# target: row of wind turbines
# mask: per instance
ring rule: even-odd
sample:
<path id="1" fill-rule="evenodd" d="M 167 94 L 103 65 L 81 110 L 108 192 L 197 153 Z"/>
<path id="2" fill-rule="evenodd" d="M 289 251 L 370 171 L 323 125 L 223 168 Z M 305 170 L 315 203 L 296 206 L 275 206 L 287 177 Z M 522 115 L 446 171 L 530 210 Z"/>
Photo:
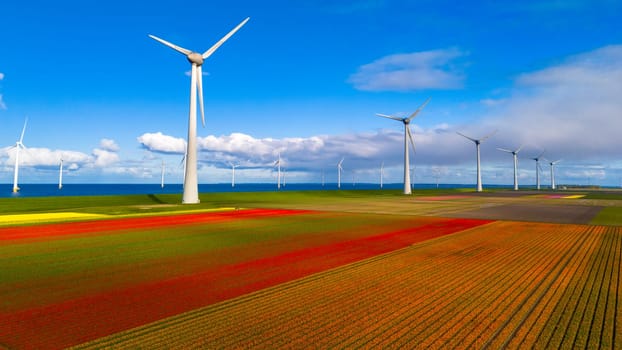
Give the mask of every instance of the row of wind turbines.
<path id="1" fill-rule="evenodd" d="M 184 165 L 184 171 L 182 203 L 187 204 L 199 203 L 197 167 L 197 95 L 201 116 L 202 124 L 205 128 L 205 119 L 202 83 L 202 65 L 219 47 L 251 19 L 247 17 L 207 50 L 202 53 L 195 52 L 172 43 L 150 34 L 149 37 L 174 50 L 184 55 L 191 65 L 191 79 L 190 88 L 188 134 L 185 155 L 183 159 Z M 401 122 L 404 126 L 404 194 L 411 194 L 411 187 L 409 159 L 409 143 L 415 153 L 415 144 L 413 134 L 409 127 L 410 123 L 430 101 L 429 97 L 417 110 L 407 117 L 401 118 L 391 115 L 377 114 L 377 116 L 386 118 Z M 474 142 L 476 146 L 477 156 L 477 191 L 482 192 L 480 161 L 480 144 L 494 133 L 488 135 L 480 139 L 475 139 L 458 132 L 458 134 Z M 17 183 L 19 167 L 19 150 L 24 148 L 23 139 L 27 121 L 26 119 L 20 138 L 13 147 L 17 149 L 16 150 L 13 192 L 18 192 L 19 188 Z M 514 189 L 518 190 L 517 173 L 517 155 L 522 147 L 514 151 L 500 148 L 501 151 L 512 153 L 514 158 Z M 280 153 L 274 164 L 278 171 L 277 188 L 281 188 L 281 170 L 282 160 Z M 343 157 L 337 165 L 338 177 L 338 188 L 341 188 L 341 174 L 343 170 L 342 164 L 344 160 Z M 554 166 L 558 161 L 550 162 L 551 168 L 551 188 L 555 190 L 554 171 Z M 540 190 L 539 172 L 540 168 L 539 161 L 542 154 L 535 158 L 537 165 L 537 186 Z M 62 188 L 63 159 L 60 159 L 59 188 Z M 235 186 L 235 169 L 237 165 L 230 163 L 232 170 L 232 187 Z M 161 187 L 164 187 L 164 177 L 165 165 L 162 161 Z M 381 188 L 383 183 L 384 168 L 384 162 L 381 166 Z"/>

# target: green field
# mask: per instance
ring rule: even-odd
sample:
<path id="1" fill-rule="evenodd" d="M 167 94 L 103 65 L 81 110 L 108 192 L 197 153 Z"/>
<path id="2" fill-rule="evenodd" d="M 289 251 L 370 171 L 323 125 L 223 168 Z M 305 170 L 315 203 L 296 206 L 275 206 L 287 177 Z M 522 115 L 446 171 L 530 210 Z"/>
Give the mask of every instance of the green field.
<path id="1" fill-rule="evenodd" d="M 113 345 L 122 348 L 169 346 L 254 347 L 266 348 L 323 344 L 329 347 L 374 344 L 380 346 L 427 344 L 433 348 L 483 345 L 538 346 L 618 346 L 621 319 L 620 256 L 622 249 L 622 196 L 617 193 L 521 191 L 424 190 L 407 197 L 399 191 L 349 190 L 284 192 L 202 193 L 200 205 L 181 205 L 181 195 L 150 195 L 0 199 L 0 348 L 56 349 L 93 341 L 89 346 Z"/>

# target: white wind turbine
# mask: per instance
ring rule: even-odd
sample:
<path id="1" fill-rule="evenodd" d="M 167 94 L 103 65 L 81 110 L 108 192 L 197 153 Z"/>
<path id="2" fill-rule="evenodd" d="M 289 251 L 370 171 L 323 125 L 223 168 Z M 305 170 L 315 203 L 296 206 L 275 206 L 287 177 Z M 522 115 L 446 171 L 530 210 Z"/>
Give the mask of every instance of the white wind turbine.
<path id="1" fill-rule="evenodd" d="M 164 181 L 165 167 L 165 163 L 163 159 L 162 158 L 161 167 L 161 188 L 164 188 Z"/>
<path id="2" fill-rule="evenodd" d="M 501 148 L 496 148 L 499 150 L 503 152 L 511 153 L 513 155 L 514 175 L 514 190 L 517 191 L 518 189 L 518 184 L 517 165 L 518 165 L 517 154 L 519 153 L 523 146 L 521 145 L 518 149 L 514 150 L 510 150 Z"/>
<path id="3" fill-rule="evenodd" d="M 382 190 L 383 186 L 384 169 L 384 162 L 381 163 L 380 172 L 380 187 Z"/>
<path id="4" fill-rule="evenodd" d="M 13 193 L 15 193 L 19 192 L 20 188 L 18 187 L 18 183 L 19 161 L 19 155 L 20 149 L 25 149 L 25 145 L 23 143 L 23 139 L 28 119 L 26 118 L 20 138 L 17 142 L 16 140 L 15 146 L 11 146 L 16 149 L 15 157 L 14 174 L 13 189 Z"/>
<path id="5" fill-rule="evenodd" d="M 234 187 L 235 187 L 235 168 L 239 166 L 240 165 L 236 165 L 231 162 L 229 162 L 230 167 L 231 165 L 232 173 L 232 179 L 231 186 Z"/>
<path id="6" fill-rule="evenodd" d="M 491 133 L 485 136 L 480 139 L 475 139 L 465 135 L 459 132 L 457 132 L 457 134 L 466 138 L 474 142 L 476 146 L 477 162 L 477 180 L 476 191 L 478 192 L 482 192 L 481 168 L 480 165 L 480 144 L 491 136 L 496 133 L 496 130 Z"/>
<path id="7" fill-rule="evenodd" d="M 420 107 L 407 118 L 401 118 L 393 116 L 381 114 L 375 114 L 378 116 L 391 119 L 402 122 L 404 125 L 404 194 L 411 194 L 412 192 L 410 182 L 408 144 L 411 143 L 414 153 L 415 149 L 414 140 L 409 125 L 411 121 L 429 102 L 431 98 L 428 98 Z"/>
<path id="8" fill-rule="evenodd" d="M 341 173 L 343 170 L 342 164 L 344 160 L 344 158 L 342 158 L 337 165 L 338 175 L 338 188 L 342 187 L 341 186 Z"/>
<path id="9" fill-rule="evenodd" d="M 152 35 L 148 35 L 153 39 L 185 55 L 187 59 L 191 64 L 191 79 L 189 120 L 184 185 L 182 203 L 188 204 L 195 203 L 199 203 L 198 189 L 197 168 L 196 122 L 197 116 L 196 109 L 197 87 L 203 127 L 205 126 L 203 96 L 202 85 L 202 65 L 206 59 L 210 56 L 227 40 L 247 22 L 250 18 L 246 18 L 237 26 L 210 48 L 202 54 L 186 49 Z"/>
<path id="10" fill-rule="evenodd" d="M 539 162 L 543 155 L 545 151 L 543 150 L 539 155 L 533 158 L 530 159 L 535 160 L 536 164 L 536 186 L 537 190 L 540 190 L 541 189 L 540 182 L 540 175 L 541 167 Z"/>
<path id="11" fill-rule="evenodd" d="M 62 189 L 62 184 L 63 166 L 63 161 L 62 156 L 60 160 L 59 175 L 59 184 L 58 186 L 59 190 Z"/>
<path id="12" fill-rule="evenodd" d="M 551 189 L 554 190 L 556 189 L 555 178 L 554 170 L 554 166 L 562 160 L 563 159 L 557 159 L 559 160 L 549 162 L 550 167 L 551 185 Z"/>
<path id="13" fill-rule="evenodd" d="M 277 189 L 280 189 L 281 185 L 281 167 L 282 159 L 281 161 L 280 151 L 278 154 L 278 158 L 275 162 L 273 166 L 273 167 L 277 167 Z"/>

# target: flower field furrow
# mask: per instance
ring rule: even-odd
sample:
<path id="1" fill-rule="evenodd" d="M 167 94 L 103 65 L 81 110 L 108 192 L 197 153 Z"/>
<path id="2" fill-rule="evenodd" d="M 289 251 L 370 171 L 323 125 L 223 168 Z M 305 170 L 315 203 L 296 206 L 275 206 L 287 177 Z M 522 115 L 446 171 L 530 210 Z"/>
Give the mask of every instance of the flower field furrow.
<path id="1" fill-rule="evenodd" d="M 606 243 L 601 234 L 599 240 L 599 247 L 592 256 L 591 266 L 588 272 L 588 275 L 581 289 L 581 293 L 578 294 L 572 310 L 568 315 L 568 323 L 563 331 L 563 335 L 557 338 L 559 341 L 559 346 L 571 347 L 574 345 L 577 333 L 589 306 L 588 301 L 597 279 L 599 269 L 601 268 L 602 262 L 602 256 Z"/>
<path id="2" fill-rule="evenodd" d="M 417 266 L 420 277 L 416 282 L 403 276 L 398 276 L 397 286 L 388 283 L 387 294 L 392 299 L 382 298 L 374 298 L 374 295 L 385 293 L 375 293 L 370 296 L 370 300 L 375 303 L 369 305 L 369 309 L 374 311 L 369 315 L 362 315 L 363 324 L 370 325 L 360 330 L 360 325 L 350 324 L 346 325 L 345 331 L 350 330 L 352 343 L 348 341 L 343 344 L 347 347 L 371 346 L 370 341 L 378 340 L 377 334 L 383 334 L 385 339 L 391 337 L 390 329 L 399 330 L 400 326 L 392 327 L 403 319 L 411 317 L 413 310 L 417 310 L 420 314 L 427 312 L 434 313 L 434 308 L 442 307 L 435 304 L 446 302 L 460 294 L 451 292 L 457 288 L 461 288 L 461 293 L 466 288 L 471 288 L 475 287 L 473 279 L 477 277 L 481 265 L 473 262 L 466 256 L 454 256 L 454 261 L 450 262 L 436 255 L 434 259 L 429 259 L 430 266 L 435 266 L 435 261 L 446 268 L 441 272 L 450 271 L 454 268 L 465 267 L 467 272 L 455 278 L 445 278 L 448 276 L 432 272 L 419 270 L 420 266 Z M 407 306 L 400 306 L 399 302 L 411 300 Z M 372 318 L 372 322 L 366 322 L 366 316 Z M 382 322 L 391 319 L 390 323 Z M 400 285 L 402 280 L 406 285 Z M 442 293 L 433 293 L 436 291 L 442 291 Z M 482 254 L 492 253 L 488 251 Z M 360 332 L 355 335 L 356 331 Z"/>
<path id="3" fill-rule="evenodd" d="M 534 343 L 537 347 L 550 347 L 554 337 L 559 338 L 555 341 L 559 343 L 564 334 L 565 327 L 568 321 L 568 313 L 565 311 L 573 308 L 576 304 L 576 300 L 573 301 L 574 295 L 580 293 L 582 287 L 580 284 L 583 280 L 582 276 L 587 276 L 591 268 L 593 262 L 592 258 L 600 244 L 600 237 L 597 232 L 591 231 L 592 240 L 584 249 L 586 255 L 581 258 L 583 261 L 577 271 L 568 281 L 568 285 L 563 290 L 547 319 L 544 320 L 544 323 Z"/>
<path id="4" fill-rule="evenodd" d="M 527 316 L 520 325 L 514 326 L 519 328 L 514 330 L 514 334 L 507 337 L 504 344 L 510 348 L 519 348 L 525 346 L 525 344 L 534 344 L 543 327 L 547 319 L 551 314 L 557 302 L 570 282 L 589 258 L 595 246 L 597 235 L 587 235 L 586 243 L 582 247 L 578 247 L 576 254 L 577 258 L 572 259 L 568 265 L 563 271 L 560 276 L 533 309 Z M 493 342 L 490 347 L 504 347 Z"/>
<path id="5" fill-rule="evenodd" d="M 612 236 L 613 242 L 613 247 L 610 260 L 607 265 L 607 273 L 605 286 L 601 286 L 605 301 L 601 300 L 597 305 L 601 319 L 600 326 L 600 336 L 597 338 L 596 336 L 590 337 L 590 341 L 587 346 L 592 348 L 599 347 L 607 348 L 613 345 L 613 338 L 615 331 L 613 328 L 613 322 L 615 318 L 615 313 L 611 310 L 616 310 L 615 301 L 616 296 L 615 293 L 617 286 L 617 276 L 619 268 L 619 264 L 615 263 L 621 261 L 620 255 L 622 240 L 622 236 L 616 234 L 612 227 L 606 234 Z"/>
<path id="6" fill-rule="evenodd" d="M 487 313 L 486 308 L 490 308 L 494 301 L 500 301 L 505 291 L 502 286 L 516 284 L 526 273 L 528 266 L 521 265 L 516 269 L 517 261 L 523 260 L 532 262 L 538 257 L 535 251 L 526 251 L 522 248 L 517 248 L 514 255 L 504 252 L 498 256 L 496 260 L 490 261 L 482 261 L 482 263 L 499 267 L 497 272 L 489 269 L 485 274 L 486 278 L 478 280 L 480 289 L 465 294 L 465 302 L 458 303 L 455 309 L 434 322 L 432 327 L 425 327 L 421 333 L 413 337 L 408 341 L 415 341 L 423 346 L 449 346 L 445 343 L 452 341 L 460 343 L 464 337 L 473 333 L 473 329 L 481 323 L 480 318 Z"/>
<path id="7" fill-rule="evenodd" d="M 586 236 L 565 236 L 563 242 L 567 242 L 566 246 L 558 250 L 565 251 L 544 274 L 531 289 L 531 291 L 514 306 L 509 311 L 508 316 L 502 317 L 503 322 L 493 327 L 494 331 L 483 344 L 483 348 L 492 348 L 505 347 L 507 343 L 522 325 L 524 320 L 542 300 L 544 296 L 554 283 L 556 283 L 564 270 L 572 260 L 574 254 L 585 244 Z"/>
<path id="8" fill-rule="evenodd" d="M 429 328 L 421 325 L 434 324 L 431 320 L 438 320 L 439 317 L 446 316 L 451 318 L 450 312 L 452 311 L 444 307 L 455 302 L 457 299 L 462 298 L 473 290 L 481 289 L 485 284 L 481 282 L 481 278 L 487 274 L 482 274 L 486 269 L 485 261 L 493 261 L 499 257 L 500 252 L 495 252 L 494 256 L 490 256 L 490 260 L 479 260 L 488 254 L 481 254 L 474 256 L 479 259 L 470 259 L 474 266 L 470 266 L 458 263 L 454 268 L 443 269 L 447 274 L 438 277 L 447 284 L 430 289 L 438 292 L 426 296 L 426 303 L 422 306 L 410 310 L 401 310 L 403 315 L 401 319 L 407 323 L 404 325 L 400 324 L 400 317 L 396 320 L 393 316 L 391 324 L 382 324 L 384 328 L 380 328 L 373 332 L 369 332 L 367 339 L 371 339 L 372 343 L 365 343 L 365 345 L 379 345 L 375 343 L 382 339 L 385 343 L 387 339 L 400 339 L 402 333 L 412 336 L 414 334 L 419 334 Z M 474 244 L 466 241 L 461 241 L 462 245 Z M 492 276 L 501 270 L 494 270 Z M 460 270 L 463 273 L 457 274 L 453 273 Z M 419 320 L 424 320 L 427 322 L 419 322 Z M 381 337 L 377 336 L 380 334 L 384 335 Z M 492 265 L 496 267 L 500 265 Z"/>
<path id="9" fill-rule="evenodd" d="M 537 272 L 541 265 L 545 265 L 547 259 L 538 251 L 524 247 L 523 249 L 516 249 L 518 257 L 513 256 L 501 255 L 498 261 L 490 262 L 492 264 L 498 264 L 504 273 L 490 273 L 490 279 L 482 281 L 481 285 L 490 287 L 476 294 L 477 298 L 469 295 L 470 304 L 466 304 L 462 310 L 456 312 L 455 316 L 441 322 L 437 322 L 439 328 L 444 331 L 439 335 L 431 331 L 427 332 L 428 338 L 423 342 L 424 346 L 442 347 L 454 347 L 468 345 L 469 339 L 477 339 L 481 334 L 481 329 L 491 327 L 487 322 L 494 321 L 489 315 L 501 315 L 505 309 L 497 310 L 500 304 L 506 308 L 518 298 L 516 294 L 524 292 L 527 286 L 523 281 L 528 280 Z M 551 241 L 552 236 L 548 236 L 547 239 L 535 239 L 533 244 L 543 244 L 545 240 Z M 508 290 L 508 286 L 520 286 L 518 288 Z M 428 336 L 432 334 L 436 336 Z"/>
<path id="10" fill-rule="evenodd" d="M 583 315 L 582 325 L 580 325 L 580 329 L 587 328 L 588 332 L 578 332 L 573 343 L 575 347 L 593 348 L 597 348 L 601 342 L 603 326 L 602 325 L 605 318 L 605 307 L 607 304 L 607 298 L 611 275 L 612 259 L 615 252 L 613 248 L 616 244 L 616 236 L 605 233 L 603 237 L 608 246 L 601 259 L 601 267 L 588 302 L 588 315 Z"/>

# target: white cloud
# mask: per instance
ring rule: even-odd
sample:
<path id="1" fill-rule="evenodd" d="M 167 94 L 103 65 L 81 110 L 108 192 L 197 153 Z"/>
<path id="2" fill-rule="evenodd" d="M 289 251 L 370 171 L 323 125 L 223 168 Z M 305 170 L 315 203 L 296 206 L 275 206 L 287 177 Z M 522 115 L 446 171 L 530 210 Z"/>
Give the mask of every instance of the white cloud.
<path id="1" fill-rule="evenodd" d="M 171 136 L 165 135 L 160 132 L 155 133 L 146 133 L 142 135 L 137 138 L 138 142 L 145 148 L 148 150 L 155 152 L 184 154 L 186 147 L 186 143 L 184 139 L 180 138 L 176 138 Z"/>
<path id="2" fill-rule="evenodd" d="M 3 99 L 3 95 L 1 93 L 0 95 L 0 110 L 5 110 L 7 109 L 6 104 Z"/>
<path id="3" fill-rule="evenodd" d="M 114 140 L 105 138 L 102 138 L 100 142 L 99 147 L 100 149 L 112 152 L 117 152 L 121 149 L 119 147 Z"/>
<path id="4" fill-rule="evenodd" d="M 21 149 L 19 153 L 19 159 L 20 165 L 29 166 L 47 167 L 52 166 L 58 166 L 61 158 L 63 159 L 66 164 L 74 164 L 79 167 L 89 163 L 92 159 L 90 156 L 81 152 L 64 150 L 52 150 L 45 148 L 39 148 L 33 147 L 31 148 Z M 15 163 L 16 149 L 11 147 L 6 147 L 0 150 L 0 157 L 6 157 L 4 164 L 12 166 Z"/>
<path id="5" fill-rule="evenodd" d="M 455 61 L 467 54 L 455 48 L 443 49 L 403 54 L 397 54 L 386 56 L 359 67 L 358 71 L 349 77 L 348 82 L 354 85 L 355 89 L 370 91 L 410 91 L 428 89 L 455 89 L 463 87 L 464 76 Z"/>
<path id="6" fill-rule="evenodd" d="M 3 80 L 4 78 L 4 73 L 0 72 L 0 80 Z"/>
<path id="7" fill-rule="evenodd" d="M 500 134 L 505 140 L 504 146 L 514 147 L 520 144 L 527 144 L 546 149 L 548 157 L 571 159 L 578 161 L 618 158 L 622 140 L 619 135 L 622 128 L 622 64 L 622 45 L 604 47 L 590 52 L 573 56 L 561 64 L 519 76 L 511 94 L 482 124 L 487 128 L 498 128 Z"/>
<path id="8" fill-rule="evenodd" d="M 104 168 L 102 167 L 107 167 L 113 164 L 118 162 L 120 159 L 117 153 L 102 149 L 95 148 L 92 153 L 95 158 L 93 164 L 97 167 Z"/>

